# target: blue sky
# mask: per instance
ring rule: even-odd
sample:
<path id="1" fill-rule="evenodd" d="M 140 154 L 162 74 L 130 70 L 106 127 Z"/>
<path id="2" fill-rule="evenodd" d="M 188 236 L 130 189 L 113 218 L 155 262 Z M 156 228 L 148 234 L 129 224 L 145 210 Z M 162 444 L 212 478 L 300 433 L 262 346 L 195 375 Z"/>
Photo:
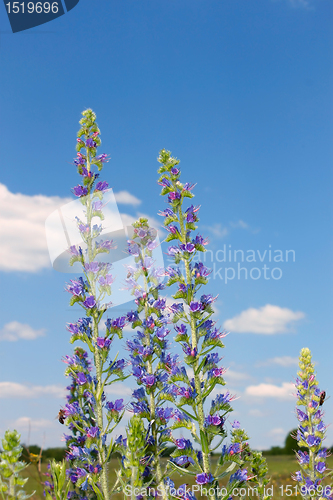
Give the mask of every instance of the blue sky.
<path id="1" fill-rule="evenodd" d="M 71 189 L 78 181 L 73 162 L 80 111 L 90 106 L 96 112 L 103 140 L 101 151 L 112 156 L 102 174 L 114 191 L 125 223 L 143 213 L 157 221 L 157 212 L 165 207 L 156 178 L 158 151 L 164 147 L 180 158 L 184 181 L 195 182 L 196 203 L 201 205 L 200 232 L 210 240 L 207 262 L 214 271 L 206 291 L 218 295 L 216 320 L 230 332 L 223 355 L 228 389 L 240 397 L 235 402 L 235 414 L 259 449 L 282 444 L 288 432 L 296 426 L 292 388 L 299 351 L 305 345 L 312 350 L 321 387 L 332 393 L 332 168 L 332 29 L 332 4 L 327 0 L 259 0 L 255 2 L 214 0 L 94 2 L 83 0 L 70 12 L 46 25 L 12 35 L 4 6 L 0 9 L 1 123 L 0 269 L 1 288 L 0 347 L 0 396 L 1 402 L 0 433 L 15 425 L 26 442 L 58 446 L 63 429 L 54 418 L 63 402 L 63 388 L 66 384 L 61 358 L 72 351 L 65 323 L 78 319 L 79 311 L 69 307 L 64 285 L 71 276 L 52 270 L 47 251 L 44 227 L 45 218 L 56 208 L 72 199 Z M 237 279 L 237 262 L 220 262 L 225 244 L 227 250 L 255 250 L 256 262 L 243 262 L 249 279 Z M 296 261 L 268 262 L 269 250 L 293 251 Z M 326 423 L 333 422 L 333 398 L 326 402 Z M 249 273 L 254 266 L 262 270 L 260 279 L 251 279 Z M 272 267 L 281 268 L 281 279 L 271 278 Z M 328 429 L 327 445 L 333 445 L 333 431 Z M 265 263 L 270 269 L 265 280 L 262 269 Z M 229 276 L 236 276 L 225 283 L 225 267 Z"/>

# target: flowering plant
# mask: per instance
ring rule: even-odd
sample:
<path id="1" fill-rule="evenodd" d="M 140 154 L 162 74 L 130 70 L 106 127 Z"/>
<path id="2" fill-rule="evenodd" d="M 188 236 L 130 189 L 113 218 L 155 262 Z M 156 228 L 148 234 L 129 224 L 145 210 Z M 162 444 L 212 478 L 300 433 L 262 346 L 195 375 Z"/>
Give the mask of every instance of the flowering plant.
<path id="1" fill-rule="evenodd" d="M 328 450 L 323 445 L 323 440 L 325 439 L 326 427 L 322 419 L 323 415 L 321 407 L 325 398 L 325 392 L 319 389 L 315 374 L 314 366 L 311 360 L 312 356 L 309 348 L 302 348 L 299 359 L 299 370 L 295 385 L 297 392 L 297 405 L 303 409 L 296 408 L 296 412 L 299 423 L 299 425 L 296 437 L 299 447 L 305 448 L 306 451 L 297 450 L 296 455 L 300 470 L 295 473 L 293 479 L 297 481 L 300 487 L 300 491 L 303 499 L 314 499 L 318 500 L 327 499 L 332 500 L 333 496 L 332 485 L 328 485 L 322 484 L 324 479 L 331 475 L 327 468 L 326 459 L 329 454 Z"/>
<path id="2" fill-rule="evenodd" d="M 65 436 L 68 449 L 67 464 L 51 464 L 51 479 L 46 486 L 46 498 L 64 498 L 76 500 L 108 500 L 114 492 L 122 492 L 133 500 L 160 498 L 165 499 L 196 500 L 185 483 L 176 490 L 170 473 L 193 476 L 195 489 L 211 500 L 231 500 L 235 489 L 248 484 L 261 500 L 273 498 L 264 490 L 268 483 L 266 462 L 261 453 L 250 450 L 247 435 L 236 419 L 228 432 L 228 418 L 233 409 L 231 403 L 235 397 L 228 391 L 219 392 L 218 387 L 226 385 L 223 376 L 226 370 L 221 364 L 220 349 L 224 348 L 223 340 L 227 334 L 216 326 L 213 307 L 216 297 L 201 292 L 201 287 L 207 284 L 210 272 L 199 257 L 208 242 L 200 234 L 192 235 L 197 228 L 199 207 L 191 204 L 184 208 L 185 198 L 192 199 L 194 185 L 181 183 L 179 163 L 166 149 L 160 152 L 159 183 L 169 205 L 161 212 L 168 235 L 165 241 L 174 243 L 167 250 L 174 264 L 166 269 L 156 266 L 152 255 L 156 244 L 156 232 L 143 217 L 133 224 L 133 233 L 128 243 L 129 254 L 134 258 L 134 264 L 128 267 L 126 286 L 135 297 L 136 309 L 121 317 L 105 320 L 105 333 L 101 329 L 102 318 L 112 303 L 104 303 L 114 280 L 109 262 L 102 262 L 102 255 L 114 248 L 113 242 L 104 238 L 102 225 L 94 224 L 93 218 L 103 221 L 103 197 L 109 187 L 106 182 L 97 180 L 107 158 L 105 154 L 97 156 L 97 148 L 101 143 L 95 115 L 90 109 L 83 112 L 77 143 L 77 157 L 74 161 L 83 182 L 72 189 L 84 208 L 84 218 L 77 218 L 77 225 L 83 244 L 70 246 L 70 265 L 81 264 L 84 276 L 70 280 L 66 290 L 72 294 L 70 305 L 77 304 L 83 308 L 85 316 L 68 325 L 72 343 L 78 340 L 84 343 L 92 355 L 91 361 L 83 348 L 77 346 L 73 355 L 65 357 L 66 375 L 71 377 L 68 400 L 58 419 L 68 425 L 73 434 Z M 299 378 L 297 384 L 299 404 L 306 406 L 306 412 L 296 409 L 301 425 L 297 436 L 300 446 L 307 446 L 310 453 L 300 452 L 297 456 L 302 469 L 294 476 L 301 486 L 317 488 L 327 475 L 325 460 L 327 453 L 321 444 L 326 429 L 321 420 L 321 401 L 323 393 L 317 388 L 309 353 L 305 348 L 301 354 Z M 125 411 L 124 400 L 107 401 L 105 392 L 108 385 L 125 379 L 124 368 L 130 364 L 137 385 L 129 406 L 133 414 L 126 428 L 126 435 L 107 439 L 119 423 Z M 115 356 L 110 362 L 110 349 L 115 335 L 122 339 L 124 327 L 128 324 L 137 332 L 125 342 L 130 355 L 129 362 Z M 108 482 L 108 462 L 113 451 L 120 451 L 122 458 L 115 485 L 111 488 Z M 171 307 L 160 293 L 166 287 L 177 286 Z M 175 346 L 169 341 L 171 324 L 176 332 L 175 342 L 183 349 L 183 361 L 175 352 Z M 168 443 L 172 443 L 175 448 L 168 463 L 164 467 L 161 458 Z M 229 476 L 227 487 L 221 489 L 218 481 Z M 320 498 L 332 499 L 331 491 L 321 493 Z M 185 430 L 186 436 L 177 437 L 177 429 Z M 219 453 L 215 465 L 211 459 L 217 449 Z M 228 434 L 232 437 L 229 444 L 223 444 Z M 141 489 L 147 493 L 135 493 Z"/>
<path id="3" fill-rule="evenodd" d="M 2 447 L 3 451 L 0 454 L 0 492 L 3 499 L 10 500 L 18 499 L 19 500 L 25 500 L 31 497 L 35 492 L 29 495 L 26 494 L 23 488 L 29 478 L 23 478 L 19 475 L 27 466 L 27 464 L 19 460 L 23 449 L 20 443 L 20 434 L 15 430 L 11 431 L 7 430 L 2 441 Z"/>
<path id="4" fill-rule="evenodd" d="M 189 467 L 187 473 L 195 476 L 196 484 L 200 486 L 207 485 L 208 497 L 212 500 L 227 498 L 234 487 L 244 484 L 253 477 L 251 473 L 252 456 L 245 432 L 239 428 L 239 422 L 235 421 L 233 425 L 232 442 L 229 447 L 223 445 L 220 457 L 214 470 L 212 468 L 211 453 L 219 448 L 227 435 L 226 422 L 228 414 L 232 411 L 231 402 L 234 398 L 229 392 L 218 393 L 208 406 L 209 399 L 218 386 L 226 385 L 223 376 L 226 370 L 220 364 L 221 358 L 218 352 L 213 351 L 224 347 L 222 340 L 227 333 L 215 327 L 215 322 L 211 319 L 214 312 L 212 305 L 217 298 L 207 293 L 197 297 L 202 286 L 208 283 L 209 271 L 198 257 L 205 249 L 207 242 L 200 234 L 191 235 L 197 228 L 199 206 L 190 205 L 184 210 L 183 205 L 186 198 L 192 199 L 194 184 L 180 182 L 179 160 L 172 157 L 168 151 L 161 149 L 158 160 L 161 165 L 158 171 L 160 175 L 159 183 L 162 187 L 162 195 L 167 197 L 169 207 L 159 214 L 164 217 L 164 224 L 169 234 L 165 240 L 179 243 L 168 248 L 168 254 L 174 261 L 176 267 L 168 267 L 167 272 L 168 278 L 167 286 L 177 285 L 178 289 L 172 298 L 180 300 L 171 306 L 172 318 L 177 334 L 175 341 L 180 343 L 183 349 L 185 366 L 174 366 L 169 377 L 170 392 L 178 396 L 176 404 L 176 421 L 171 428 L 187 428 L 200 449 L 197 452 L 189 439 L 175 440 L 176 448 L 171 462 L 175 470 L 182 473 Z M 229 483 L 231 488 L 226 494 L 219 494 L 219 479 L 231 472 L 237 469 L 230 477 Z"/>
<path id="5" fill-rule="evenodd" d="M 106 333 L 100 334 L 100 324 L 104 315 L 111 303 L 103 304 L 105 297 L 111 294 L 112 275 L 110 274 L 111 264 L 101 261 L 101 254 L 109 253 L 113 246 L 112 241 L 105 239 L 97 240 L 102 231 L 102 226 L 93 223 L 93 219 L 103 220 L 103 195 L 108 187 L 107 182 L 97 180 L 104 164 L 107 160 L 107 155 L 103 154 L 97 156 L 97 148 L 101 143 L 95 114 L 89 109 L 82 113 L 81 128 L 78 133 L 77 146 L 77 157 L 74 161 L 83 182 L 73 188 L 73 192 L 80 200 L 84 208 L 85 220 L 77 219 L 77 224 L 82 240 L 82 246 L 74 245 L 70 247 L 70 265 L 78 262 L 82 265 L 83 277 L 71 280 L 66 289 L 72 296 L 69 305 L 80 304 L 86 316 L 68 325 L 72 343 L 78 340 L 86 344 L 93 357 L 94 373 L 92 373 L 92 364 L 84 350 L 76 348 L 74 356 L 66 356 L 65 361 L 68 365 L 66 375 L 71 376 L 70 397 L 63 411 L 64 420 L 73 432 L 73 437 L 65 436 L 69 447 L 68 458 L 72 463 L 72 467 L 67 470 L 67 475 L 75 488 L 68 493 L 69 497 L 83 499 L 96 497 L 101 500 L 108 500 L 110 493 L 107 474 L 108 461 L 116 445 L 114 441 L 107 443 L 107 439 L 121 419 L 124 411 L 123 399 L 112 402 L 106 399 L 105 390 L 108 385 L 125 379 L 124 373 L 125 361 L 116 357 L 110 361 L 109 357 L 111 344 L 115 336 L 122 338 L 122 331 L 125 325 L 125 317 L 105 320 Z"/>
<path id="6" fill-rule="evenodd" d="M 167 495 L 163 480 L 165 476 L 162 470 L 160 457 L 168 441 L 171 441 L 171 433 L 168 424 L 173 415 L 173 408 L 164 405 L 166 400 L 174 400 L 171 394 L 165 391 L 166 384 L 176 362 L 177 356 L 172 357 L 167 351 L 168 345 L 167 339 L 170 332 L 167 326 L 169 322 L 169 316 L 166 312 L 166 300 L 159 297 L 160 290 L 164 288 L 162 281 L 165 274 L 164 269 L 155 266 L 152 253 L 157 244 L 155 239 L 156 230 L 150 228 L 146 219 L 140 218 L 133 226 L 133 237 L 128 243 L 129 254 L 134 256 L 135 266 L 128 266 L 126 285 L 133 293 L 137 309 L 128 313 L 127 318 L 133 328 L 140 328 L 134 338 L 127 340 L 127 347 L 130 352 L 132 371 L 139 387 L 133 393 L 134 402 L 131 403 L 132 411 L 143 420 L 147 420 L 148 425 L 143 430 L 145 437 L 144 456 L 142 460 L 145 465 L 142 472 L 142 484 L 161 491 L 162 499 L 167 500 Z M 129 468 L 134 466 L 131 461 L 127 461 Z M 131 422 L 132 431 L 135 423 Z"/>

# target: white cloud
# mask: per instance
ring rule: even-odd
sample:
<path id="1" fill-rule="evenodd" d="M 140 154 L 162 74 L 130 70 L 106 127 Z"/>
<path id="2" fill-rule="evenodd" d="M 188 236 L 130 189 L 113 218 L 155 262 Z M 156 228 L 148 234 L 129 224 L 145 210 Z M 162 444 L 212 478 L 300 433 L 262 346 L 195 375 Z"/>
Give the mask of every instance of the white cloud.
<path id="1" fill-rule="evenodd" d="M 286 3 L 290 5 L 293 8 L 302 8 L 308 10 L 314 10 L 314 5 L 315 1 L 313 0 L 286 0 Z M 279 1 L 277 0 L 271 0 L 274 2 Z"/>
<path id="2" fill-rule="evenodd" d="M 16 341 L 20 339 L 29 340 L 33 340 L 37 338 L 45 335 L 46 330 L 42 329 L 36 330 L 27 324 L 22 324 L 17 321 L 13 321 L 6 324 L 0 331 L 0 341 Z"/>
<path id="3" fill-rule="evenodd" d="M 234 383 L 239 382 L 250 379 L 250 377 L 248 374 L 232 370 L 228 369 L 227 370 L 224 376 L 225 380 L 229 383 Z"/>
<path id="4" fill-rule="evenodd" d="M 106 386 L 105 391 L 108 395 L 123 396 L 123 397 L 127 396 L 131 396 L 132 392 L 131 388 L 120 383 L 115 383 L 108 386 Z"/>
<path id="5" fill-rule="evenodd" d="M 305 317 L 304 313 L 300 311 L 295 312 L 287 308 L 283 308 L 268 304 L 258 309 L 250 308 L 241 312 L 239 315 L 225 321 L 223 325 L 224 329 L 238 333 L 246 333 L 267 334 L 267 335 L 286 332 L 290 331 L 290 323 L 301 319 Z"/>
<path id="6" fill-rule="evenodd" d="M 235 222 L 230 222 L 230 226 L 234 228 L 249 229 L 250 226 L 247 223 L 240 219 L 239 221 Z"/>
<path id="7" fill-rule="evenodd" d="M 9 191 L 5 185 L 0 183 L 0 270 L 9 271 L 23 271 L 34 272 L 44 268 L 50 267 L 50 261 L 47 249 L 45 233 L 45 219 L 55 210 L 60 206 L 70 201 L 70 199 L 61 198 L 56 196 L 52 197 L 41 195 L 30 196 L 19 193 L 14 194 Z"/>
<path id="8" fill-rule="evenodd" d="M 15 428 L 19 429 L 26 430 L 31 428 L 32 430 L 37 429 L 42 429 L 46 428 L 53 427 L 56 422 L 46 419 L 32 419 L 26 416 L 18 418 L 12 423 L 12 427 Z"/>
<path id="9" fill-rule="evenodd" d="M 284 382 L 281 386 L 277 386 L 273 384 L 262 383 L 258 385 L 248 386 L 245 391 L 245 395 L 262 398 L 268 397 L 271 398 L 282 399 L 289 400 L 295 390 L 294 384 L 288 382 Z"/>
<path id="10" fill-rule="evenodd" d="M 265 413 L 259 409 L 256 408 L 254 409 L 249 410 L 249 415 L 256 417 L 261 418 L 265 416 Z"/>
<path id="11" fill-rule="evenodd" d="M 273 436 L 279 436 L 283 435 L 282 436 L 286 435 L 286 431 L 282 428 L 274 428 L 270 430 L 269 434 Z"/>
<path id="12" fill-rule="evenodd" d="M 27 399 L 44 397 L 63 398 L 66 392 L 65 387 L 57 385 L 40 386 L 36 386 L 28 385 L 12 382 L 0 382 L 0 398 L 6 398 Z"/>
<path id="13" fill-rule="evenodd" d="M 237 229 L 243 229 L 251 232 L 255 234 L 259 232 L 259 228 L 253 228 L 247 223 L 241 219 L 237 220 L 239 221 L 233 222 L 235 221 L 230 221 L 228 225 L 223 225 L 220 223 L 216 223 L 211 226 L 207 226 L 205 227 L 208 231 L 212 233 L 213 236 L 220 239 L 225 237 L 230 234 L 231 231 Z"/>
<path id="14" fill-rule="evenodd" d="M 31 195 L 10 192 L 5 185 L 0 184 L 0 271 L 13 271 L 36 272 L 51 267 L 45 232 L 45 222 L 48 216 L 64 205 L 74 201 L 70 198 L 62 198 L 57 196 Z M 114 195 L 118 203 L 136 206 L 142 201 L 127 191 L 120 191 Z M 156 228 L 160 227 L 160 223 L 157 219 L 138 212 L 135 217 L 125 214 L 121 214 L 123 222 L 129 225 L 141 216 L 149 219 L 151 225 Z"/>
<path id="15" fill-rule="evenodd" d="M 285 367 L 293 366 L 298 365 L 298 358 L 296 357 L 287 356 L 283 356 L 281 357 L 277 357 L 271 358 L 265 361 L 259 363 L 255 366 L 261 367 L 262 366 L 269 366 L 273 364 L 274 364 Z"/>
<path id="16" fill-rule="evenodd" d="M 123 190 L 124 191 L 119 191 L 118 193 L 114 193 L 115 197 L 117 203 L 121 204 L 125 204 L 135 206 L 141 205 L 142 201 L 127 191 Z"/>
<path id="17" fill-rule="evenodd" d="M 208 226 L 207 229 L 209 231 L 216 237 L 219 238 L 223 238 L 229 234 L 229 232 L 228 228 L 219 223 L 217 223 L 212 226 Z"/>

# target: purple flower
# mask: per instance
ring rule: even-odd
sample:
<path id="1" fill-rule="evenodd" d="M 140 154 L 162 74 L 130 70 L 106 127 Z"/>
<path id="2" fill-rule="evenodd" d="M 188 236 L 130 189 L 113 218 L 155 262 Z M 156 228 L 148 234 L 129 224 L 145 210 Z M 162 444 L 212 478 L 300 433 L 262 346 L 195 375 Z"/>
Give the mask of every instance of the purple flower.
<path id="1" fill-rule="evenodd" d="M 100 181 L 96 184 L 95 191 L 99 191 L 103 192 L 108 189 L 108 185 L 109 186 L 107 182 L 105 181 Z"/>
<path id="2" fill-rule="evenodd" d="M 184 420 L 187 421 L 189 420 L 189 417 L 184 413 L 178 409 L 175 409 L 173 413 L 173 419 L 179 422 Z"/>
<path id="3" fill-rule="evenodd" d="M 169 246 L 171 247 L 168 247 L 167 255 L 172 256 L 173 256 L 180 253 L 180 249 L 178 247 L 174 246 Z"/>
<path id="4" fill-rule="evenodd" d="M 99 348 L 103 348 L 108 349 L 110 347 L 111 343 L 111 339 L 98 337 L 96 340 L 96 344 Z"/>
<path id="5" fill-rule="evenodd" d="M 197 355 L 197 348 L 191 348 L 193 347 L 186 343 L 184 344 L 182 344 L 182 346 L 184 353 L 188 356 L 195 358 Z"/>
<path id="6" fill-rule="evenodd" d="M 178 333 L 180 335 L 186 335 L 187 333 L 187 329 L 185 325 L 183 324 L 179 324 L 181 325 L 175 325 L 175 329 Z"/>
<path id="7" fill-rule="evenodd" d="M 79 296 L 84 293 L 85 284 L 82 278 L 77 279 L 79 280 L 70 280 L 71 282 L 71 284 L 67 284 L 66 290 L 74 295 Z"/>
<path id="8" fill-rule="evenodd" d="M 306 441 L 309 447 L 315 447 L 319 445 L 321 441 L 320 438 L 316 437 L 312 435 L 309 435 L 306 439 Z"/>
<path id="9" fill-rule="evenodd" d="M 102 154 L 100 155 L 95 157 L 95 160 L 99 161 L 103 163 L 107 162 L 108 160 L 107 156 L 109 155 L 106 154 Z"/>
<path id="10" fill-rule="evenodd" d="M 84 373 L 80 372 L 79 371 L 76 375 L 76 380 L 79 385 L 83 385 L 87 383 L 87 379 Z"/>
<path id="11" fill-rule="evenodd" d="M 304 412 L 297 408 L 296 410 L 298 419 L 300 422 L 304 422 L 308 420 L 308 418 L 306 414 Z"/>
<path id="12" fill-rule="evenodd" d="M 188 191 L 190 191 L 194 188 L 196 184 L 185 183 L 183 189 L 183 190 Z"/>
<path id="13" fill-rule="evenodd" d="M 158 182 L 158 184 L 164 187 L 170 187 L 171 185 L 169 181 L 167 180 L 169 179 L 163 178 L 162 177 L 161 181 Z"/>
<path id="14" fill-rule="evenodd" d="M 110 286 L 114 281 L 114 279 L 112 275 L 109 274 L 104 277 L 105 276 L 100 276 L 98 280 L 100 286 Z"/>
<path id="15" fill-rule="evenodd" d="M 94 142 L 92 138 L 88 138 L 86 141 L 86 146 L 90 148 L 94 148 L 96 147 L 96 143 L 95 140 Z"/>
<path id="16" fill-rule="evenodd" d="M 105 406 L 107 410 L 112 412 L 116 412 L 118 413 L 124 409 L 123 399 L 119 399 L 114 402 L 107 402 Z"/>
<path id="17" fill-rule="evenodd" d="M 95 299 L 93 295 L 89 296 L 83 303 L 83 305 L 87 308 L 93 308 L 96 304 L 96 303 Z"/>
<path id="18" fill-rule="evenodd" d="M 205 426 L 213 425 L 214 426 L 218 426 L 222 423 L 223 423 L 219 415 L 217 414 L 215 415 L 208 415 L 205 419 Z"/>
<path id="19" fill-rule="evenodd" d="M 194 464 L 194 460 L 190 457 L 185 455 L 177 457 L 176 457 L 172 459 L 176 464 L 183 467 L 192 464 Z"/>
<path id="20" fill-rule="evenodd" d="M 77 158 L 74 159 L 74 163 L 76 166 L 83 165 L 85 162 L 85 160 L 82 154 L 78 153 Z"/>
<path id="21" fill-rule="evenodd" d="M 113 246 L 113 241 L 111 240 L 106 240 L 104 241 L 102 240 L 99 242 L 96 241 L 95 246 L 96 244 L 96 249 L 103 249 L 110 250 L 116 247 Z"/>
<path id="22" fill-rule="evenodd" d="M 103 205 L 102 201 L 98 200 L 98 201 L 93 202 L 92 207 L 93 211 L 100 211 L 102 209 Z"/>
<path id="23" fill-rule="evenodd" d="M 185 252 L 192 253 L 195 251 L 195 245 L 191 243 L 187 243 L 185 244 L 181 244 L 179 248 Z"/>
<path id="24" fill-rule="evenodd" d="M 326 466 L 325 462 L 318 462 L 316 466 L 316 470 L 321 474 L 326 470 Z"/>
<path id="25" fill-rule="evenodd" d="M 192 449 L 192 444 L 190 440 L 184 438 L 180 438 L 175 440 L 175 445 L 176 445 L 178 449 Z"/>
<path id="26" fill-rule="evenodd" d="M 95 274 L 98 273 L 100 267 L 98 262 L 93 262 L 89 263 L 86 263 L 85 265 L 85 269 L 87 272 L 91 272 Z"/>
<path id="27" fill-rule="evenodd" d="M 207 474 L 207 473 L 196 474 L 196 483 L 199 485 L 208 484 L 212 482 L 213 482 L 214 478 L 211 473 Z"/>
<path id="28" fill-rule="evenodd" d="M 98 437 L 100 432 L 98 427 L 93 427 L 89 428 L 86 428 L 87 436 L 89 438 L 93 438 Z"/>
<path id="29" fill-rule="evenodd" d="M 86 196 L 88 192 L 88 190 L 87 188 L 80 185 L 73 187 L 73 192 L 75 196 L 79 197 Z"/>
<path id="30" fill-rule="evenodd" d="M 238 443 L 233 443 L 233 444 L 229 446 L 228 452 L 230 455 L 234 455 L 235 454 L 240 453 L 241 449 L 240 444 Z"/>
<path id="31" fill-rule="evenodd" d="M 232 483 L 233 481 L 237 481 L 242 482 L 247 480 L 247 469 L 238 469 L 235 473 L 230 476 L 229 482 Z"/>
<path id="32" fill-rule="evenodd" d="M 179 313 L 183 313 L 184 311 L 184 307 L 182 303 L 175 303 L 170 306 L 171 311 L 175 314 Z"/>
<path id="33" fill-rule="evenodd" d="M 164 211 L 160 211 L 158 214 L 158 215 L 166 217 L 175 217 L 175 214 L 170 208 L 166 208 Z"/>
<path id="34" fill-rule="evenodd" d="M 145 375 L 147 376 L 142 377 L 142 381 L 147 387 L 151 387 L 155 384 L 156 380 L 155 376 L 151 374 Z"/>
<path id="35" fill-rule="evenodd" d="M 194 313 L 195 312 L 197 312 L 201 310 L 201 303 L 199 302 L 192 301 L 190 304 L 190 311 Z"/>
<path id="36" fill-rule="evenodd" d="M 169 203 L 171 203 L 176 200 L 180 200 L 181 196 L 180 192 L 176 191 L 177 192 L 170 192 L 168 195 L 168 199 Z"/>

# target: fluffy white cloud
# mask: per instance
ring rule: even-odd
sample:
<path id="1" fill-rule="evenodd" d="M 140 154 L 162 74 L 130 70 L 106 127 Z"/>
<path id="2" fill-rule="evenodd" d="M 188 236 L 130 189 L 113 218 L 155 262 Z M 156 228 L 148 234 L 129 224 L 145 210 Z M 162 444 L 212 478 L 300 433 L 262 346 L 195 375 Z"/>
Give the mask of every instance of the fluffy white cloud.
<path id="1" fill-rule="evenodd" d="M 284 399 L 289 400 L 295 390 L 294 384 L 287 382 L 283 382 L 281 387 L 273 384 L 262 383 L 257 385 L 248 386 L 245 391 L 245 395 L 262 398 L 269 397 L 269 398 Z"/>
<path id="2" fill-rule="evenodd" d="M 19 193 L 14 194 L 9 191 L 5 185 L 0 183 L 0 270 L 9 271 L 24 271 L 33 272 L 50 266 L 50 261 L 47 249 L 45 233 L 45 219 L 55 210 L 60 206 L 70 201 L 70 199 L 40 195 L 29 196 Z"/>
<path id="3" fill-rule="evenodd" d="M 270 435 L 275 436 L 282 436 L 286 435 L 286 431 L 282 428 L 273 428 L 269 433 Z"/>
<path id="4" fill-rule="evenodd" d="M 120 204 L 125 204 L 135 206 L 137 206 L 141 204 L 141 200 L 136 197 L 127 191 L 124 190 L 117 193 L 114 193 L 115 195 L 116 202 Z"/>
<path id="5" fill-rule="evenodd" d="M 5 185 L 0 184 L 0 271 L 13 271 L 36 272 L 51 266 L 47 245 L 45 230 L 45 222 L 48 216 L 64 205 L 74 201 L 70 198 L 62 198 L 57 196 L 33 195 L 34 196 L 10 192 Z M 135 207 L 142 203 L 139 199 L 127 191 L 114 192 L 117 203 L 131 205 Z M 140 213 L 133 217 L 122 213 L 122 219 L 124 223 L 129 225 L 141 216 L 149 218 L 151 224 L 156 228 L 160 227 L 160 221 Z"/>
<path id="6" fill-rule="evenodd" d="M 298 365 L 298 358 L 296 357 L 287 356 L 283 356 L 281 357 L 277 357 L 271 358 L 265 361 L 259 363 L 255 366 L 269 366 L 273 364 L 274 364 L 285 367 L 293 366 Z"/>
<path id="7" fill-rule="evenodd" d="M 282 308 L 278 306 L 268 304 L 258 309 L 250 308 L 241 312 L 239 315 L 225 321 L 223 325 L 224 329 L 237 333 L 246 333 L 267 334 L 267 335 L 286 332 L 289 331 L 290 323 L 301 319 L 305 317 L 304 313 L 300 311 L 295 312 L 287 308 Z"/>
<path id="8" fill-rule="evenodd" d="M 212 226 L 207 226 L 207 230 L 211 232 L 213 235 L 214 236 L 218 238 L 223 238 L 229 234 L 229 229 L 221 224 L 222 223 L 217 223 Z"/>
<path id="9" fill-rule="evenodd" d="M 12 427 L 18 429 L 22 430 L 26 430 L 31 428 L 33 430 L 43 429 L 47 428 L 54 427 L 56 423 L 56 421 L 54 421 L 46 419 L 32 419 L 28 417 L 24 416 L 16 419 L 13 423 Z"/>
<path id="10" fill-rule="evenodd" d="M 229 367 L 223 377 L 229 384 L 235 384 L 241 382 L 245 380 L 249 380 L 251 378 L 248 374 L 232 370 L 230 370 Z"/>
<path id="11" fill-rule="evenodd" d="M 0 398 L 6 398 L 27 399 L 44 397 L 63 398 L 66 391 L 64 387 L 58 385 L 38 386 L 27 385 L 13 382 L 0 382 Z"/>
<path id="12" fill-rule="evenodd" d="M 23 324 L 16 321 L 11 322 L 6 324 L 0 331 L 0 341 L 16 341 L 20 339 L 29 340 L 33 340 L 37 338 L 45 335 L 46 330 L 42 329 L 36 330 L 27 324 Z"/>
<path id="13" fill-rule="evenodd" d="M 131 388 L 120 383 L 115 383 L 106 387 L 105 392 L 109 395 L 120 396 L 124 397 L 127 396 L 131 396 L 132 392 Z"/>
<path id="14" fill-rule="evenodd" d="M 265 416 L 265 413 L 259 409 L 255 408 L 250 410 L 249 410 L 248 414 L 255 417 L 261 418 Z"/>

